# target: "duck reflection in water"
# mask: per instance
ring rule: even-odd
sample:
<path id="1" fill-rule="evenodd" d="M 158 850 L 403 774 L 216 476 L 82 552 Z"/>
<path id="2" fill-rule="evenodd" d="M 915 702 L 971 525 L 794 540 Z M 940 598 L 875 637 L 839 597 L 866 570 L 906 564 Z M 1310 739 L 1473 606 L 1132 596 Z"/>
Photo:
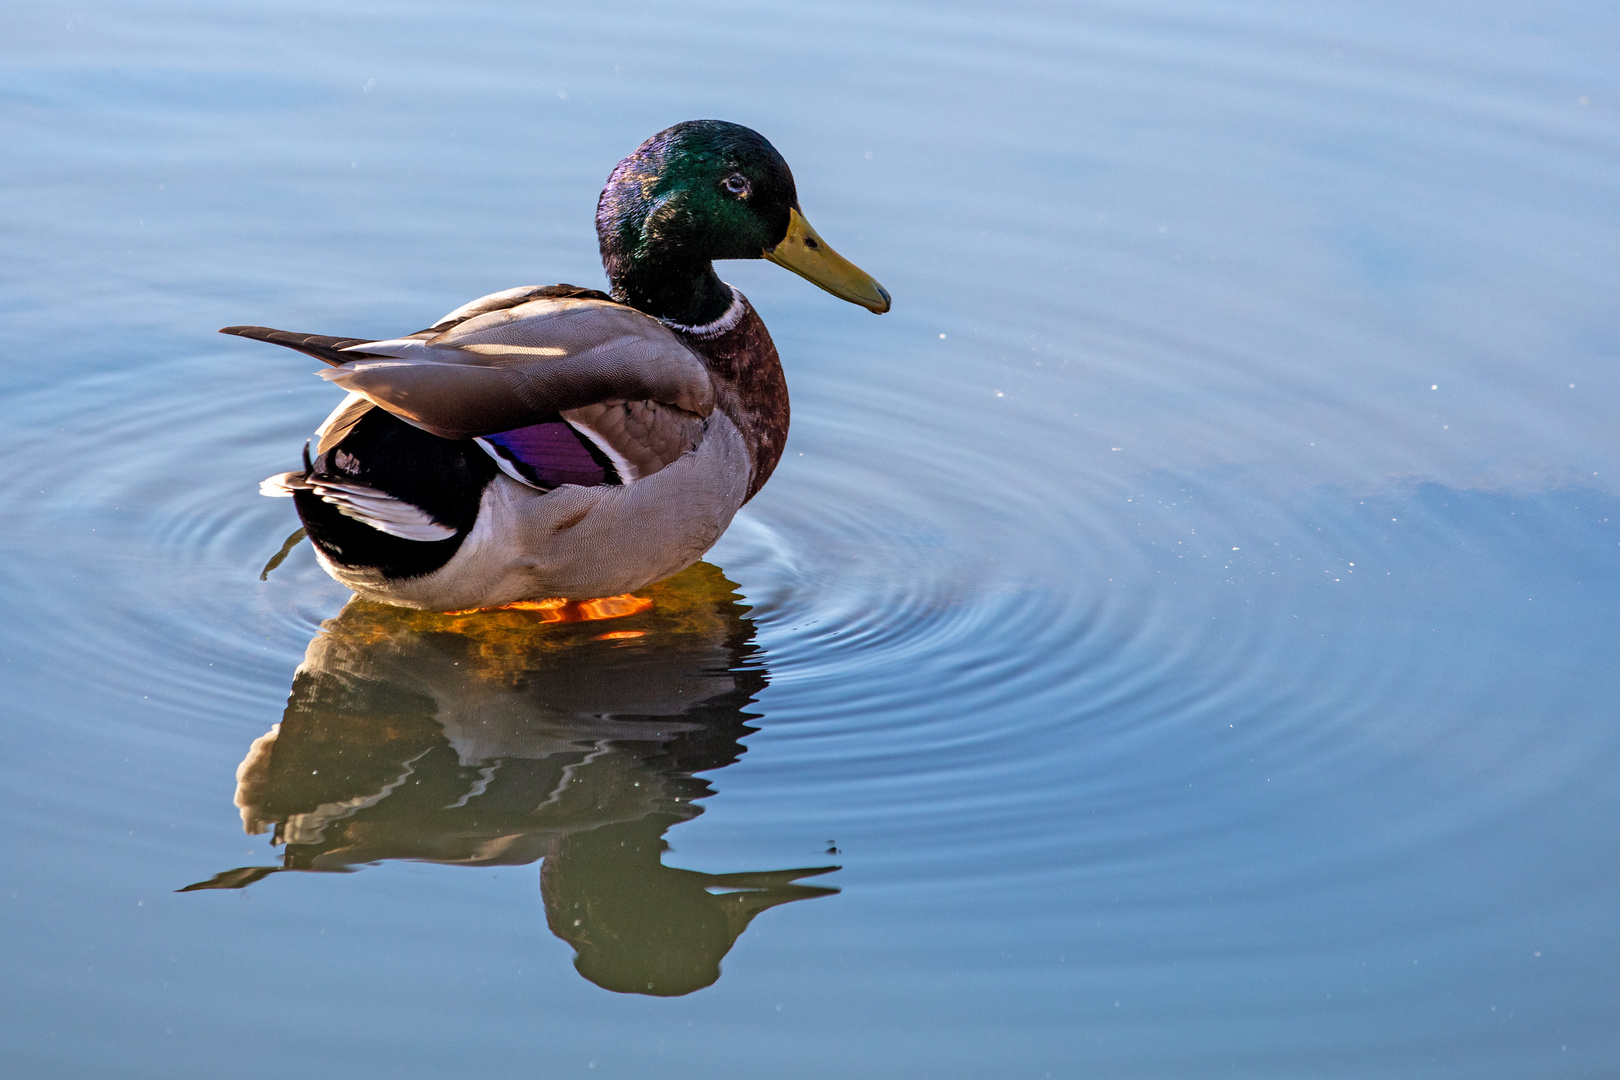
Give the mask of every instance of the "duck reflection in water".
<path id="1" fill-rule="evenodd" d="M 272 830 L 272 843 L 285 846 L 283 866 L 234 869 L 182 890 L 240 888 L 281 871 L 348 871 L 379 860 L 404 859 L 468 866 L 518 865 L 543 860 L 540 890 L 549 928 L 574 948 L 579 973 L 608 990 L 666 996 L 690 993 L 718 979 L 721 960 L 755 916 L 772 906 L 838 891 L 797 882 L 837 866 L 714 875 L 662 865 L 666 830 L 703 812 L 696 801 L 714 792 L 700 775 L 737 761 L 753 715 L 744 711 L 768 681 L 735 589 L 715 567 L 701 563 L 635 597 L 548 609 L 436 614 L 353 600 L 315 636 L 297 673 L 283 720 L 254 743 L 238 770 L 236 799 L 248 834 Z"/>

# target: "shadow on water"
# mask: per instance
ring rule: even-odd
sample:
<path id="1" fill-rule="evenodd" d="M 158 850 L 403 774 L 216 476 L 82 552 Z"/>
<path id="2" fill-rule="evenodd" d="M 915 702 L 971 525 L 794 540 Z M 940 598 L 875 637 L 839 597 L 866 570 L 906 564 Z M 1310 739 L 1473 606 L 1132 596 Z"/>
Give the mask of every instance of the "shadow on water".
<path id="1" fill-rule="evenodd" d="M 575 949 L 579 973 L 608 990 L 664 996 L 688 994 L 718 980 L 721 960 L 757 914 L 778 904 L 836 893 L 836 889 L 796 883 L 835 866 L 715 875 L 662 865 L 666 830 L 703 812 L 697 801 L 714 793 L 704 774 L 737 761 L 754 715 L 745 710 L 767 683 L 745 608 L 720 570 L 702 563 L 645 591 L 652 607 L 612 621 L 559 621 L 555 611 L 504 611 L 442 616 L 353 600 L 310 641 L 281 722 L 253 743 L 237 772 L 236 802 L 249 835 L 272 831 L 272 843 L 284 846 L 283 865 L 235 868 L 182 890 L 243 888 L 279 871 L 343 872 L 391 858 L 467 866 L 521 865 L 543 860 L 541 891 L 549 929 Z"/>

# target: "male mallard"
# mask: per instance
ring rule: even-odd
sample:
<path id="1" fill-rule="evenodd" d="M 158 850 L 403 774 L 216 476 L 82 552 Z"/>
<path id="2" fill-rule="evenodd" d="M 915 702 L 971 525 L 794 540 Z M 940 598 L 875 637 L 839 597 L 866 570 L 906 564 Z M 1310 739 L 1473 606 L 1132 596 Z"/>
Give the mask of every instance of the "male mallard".
<path id="1" fill-rule="evenodd" d="M 333 365 L 321 375 L 350 394 L 317 430 L 314 458 L 306 447 L 304 468 L 265 480 L 263 493 L 292 496 L 322 566 L 338 581 L 367 598 L 409 607 L 454 611 L 552 597 L 581 599 L 624 593 L 671 575 L 696 561 L 722 534 L 738 509 L 766 483 L 781 454 L 789 423 L 788 395 L 778 355 L 762 321 L 743 295 L 715 275 L 712 260 L 766 258 L 877 314 L 890 309 L 889 293 L 825 244 L 803 218 L 789 166 L 765 138 L 744 126 L 708 119 L 683 123 L 652 136 L 612 171 L 598 203 L 597 231 L 612 295 L 570 285 L 513 288 L 466 303 L 423 332 L 383 341 L 300 334 L 244 325 L 220 331 L 295 348 Z"/>

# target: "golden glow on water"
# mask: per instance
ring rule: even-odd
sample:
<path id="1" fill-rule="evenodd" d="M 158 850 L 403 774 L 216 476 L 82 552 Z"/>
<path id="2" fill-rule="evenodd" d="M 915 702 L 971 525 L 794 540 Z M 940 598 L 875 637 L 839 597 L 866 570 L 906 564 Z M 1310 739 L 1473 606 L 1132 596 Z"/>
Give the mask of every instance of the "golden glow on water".
<path id="1" fill-rule="evenodd" d="M 567 623 L 604 620 L 638 614 L 651 608 L 653 600 L 628 594 L 621 594 L 615 596 L 574 601 L 563 598 L 549 598 L 516 602 L 495 608 L 463 609 L 444 613 L 453 616 L 459 616 L 509 611 L 536 612 L 540 614 L 540 621 L 547 623 Z"/>

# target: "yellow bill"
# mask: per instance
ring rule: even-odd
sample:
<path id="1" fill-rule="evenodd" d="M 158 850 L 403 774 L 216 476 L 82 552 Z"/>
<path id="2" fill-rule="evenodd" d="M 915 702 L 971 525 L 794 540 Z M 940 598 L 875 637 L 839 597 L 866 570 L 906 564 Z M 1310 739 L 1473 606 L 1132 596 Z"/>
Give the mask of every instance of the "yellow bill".
<path id="1" fill-rule="evenodd" d="M 795 207 L 790 212 L 790 223 L 786 237 L 778 244 L 762 253 L 764 258 L 805 278 L 831 294 L 880 314 L 890 310 L 891 300 L 889 293 L 869 275 L 841 256 L 824 242 Z"/>

